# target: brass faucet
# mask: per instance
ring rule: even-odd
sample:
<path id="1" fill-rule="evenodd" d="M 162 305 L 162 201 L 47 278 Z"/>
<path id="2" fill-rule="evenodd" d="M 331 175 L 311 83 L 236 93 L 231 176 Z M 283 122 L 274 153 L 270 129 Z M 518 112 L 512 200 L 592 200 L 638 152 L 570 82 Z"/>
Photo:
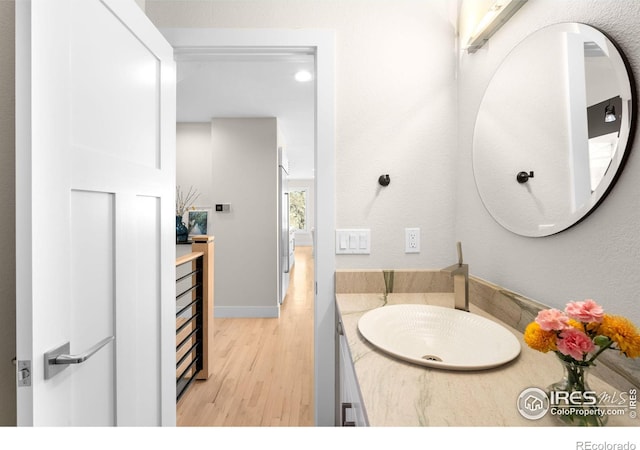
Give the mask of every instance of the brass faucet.
<path id="1" fill-rule="evenodd" d="M 458 263 L 443 269 L 441 271 L 449 274 L 453 277 L 454 287 L 454 307 L 457 309 L 469 312 L 469 285 L 468 264 L 463 264 L 462 247 L 461 242 L 457 242 Z"/>

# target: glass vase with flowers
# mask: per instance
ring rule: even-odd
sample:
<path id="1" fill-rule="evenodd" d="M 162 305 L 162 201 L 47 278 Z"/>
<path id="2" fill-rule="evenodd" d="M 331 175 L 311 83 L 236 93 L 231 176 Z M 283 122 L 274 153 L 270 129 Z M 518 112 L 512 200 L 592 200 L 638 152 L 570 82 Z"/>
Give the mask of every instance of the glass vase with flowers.
<path id="1" fill-rule="evenodd" d="M 564 312 L 556 309 L 546 309 L 539 312 L 535 320 L 525 328 L 524 339 L 528 346 L 543 353 L 554 352 L 563 368 L 563 378 L 547 387 L 547 391 L 554 416 L 566 425 L 585 426 L 604 426 L 607 422 L 606 410 L 600 406 L 597 394 L 591 390 L 588 380 L 590 368 L 594 366 L 597 358 L 606 350 L 617 350 L 626 357 L 633 358 L 640 356 L 640 333 L 634 324 L 625 317 L 605 314 L 603 308 L 592 299 L 567 303 Z"/>

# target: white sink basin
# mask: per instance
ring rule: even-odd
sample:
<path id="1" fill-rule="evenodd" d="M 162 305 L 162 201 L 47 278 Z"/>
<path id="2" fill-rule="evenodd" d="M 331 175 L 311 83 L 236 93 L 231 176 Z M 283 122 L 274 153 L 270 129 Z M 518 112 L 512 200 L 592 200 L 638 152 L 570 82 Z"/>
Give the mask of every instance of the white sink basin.
<path id="1" fill-rule="evenodd" d="M 366 312 L 358 321 L 358 329 L 364 338 L 379 349 L 395 357 L 413 363 L 429 367 L 453 370 L 476 370 L 492 368 L 509 362 L 519 355 L 521 348 L 520 342 L 512 332 L 495 322 L 475 314 L 454 309 L 430 305 L 402 304 L 382 307 Z"/>

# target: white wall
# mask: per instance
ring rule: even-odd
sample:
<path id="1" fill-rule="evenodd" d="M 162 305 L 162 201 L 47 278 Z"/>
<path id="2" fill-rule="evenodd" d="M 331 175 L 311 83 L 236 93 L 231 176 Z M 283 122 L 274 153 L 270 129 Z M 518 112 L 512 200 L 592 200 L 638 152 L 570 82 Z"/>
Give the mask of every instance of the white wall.
<path id="1" fill-rule="evenodd" d="M 0 217 L 0 287 L 0 400 L 0 426 L 16 425 L 16 402 L 15 369 L 11 362 L 15 355 L 15 245 L 14 237 L 15 233 L 14 213 L 15 209 L 15 94 L 14 90 L 15 76 L 15 39 L 14 35 L 15 27 L 14 13 L 15 1 L 0 1 L 0 137 L 0 203 L 3 213 Z"/>
<path id="2" fill-rule="evenodd" d="M 543 238 L 526 238 L 513 234 L 497 224 L 485 209 L 476 190 L 471 163 L 474 125 L 481 99 L 492 75 L 508 52 L 529 34 L 545 26 L 560 22 L 582 22 L 601 29 L 618 42 L 635 68 L 640 67 L 640 35 L 636 29 L 640 18 L 640 3 L 635 0 L 603 0 L 595 2 L 576 0 L 536 0 L 527 2 L 490 40 L 488 45 L 473 54 L 461 53 L 459 63 L 459 108 L 460 158 L 458 166 L 457 191 L 456 237 L 465 241 L 467 258 L 473 274 L 555 307 L 563 308 L 567 301 L 593 298 L 603 304 L 607 311 L 627 316 L 636 323 L 640 323 L 637 292 L 640 285 L 640 184 L 636 181 L 640 173 L 639 136 L 636 132 L 634 149 L 618 182 L 604 203 L 582 223 L 560 234 Z M 466 0 L 460 22 L 465 21 Z"/>
<path id="3" fill-rule="evenodd" d="M 277 120 L 273 118 L 237 119 L 213 119 L 211 123 L 180 123 L 177 127 L 177 183 L 185 189 L 192 185 L 200 194 L 196 206 L 213 208 L 216 203 L 229 203 L 232 209 L 227 213 L 212 212 L 209 219 L 210 233 L 215 236 L 216 253 L 215 276 L 215 313 L 217 317 L 273 317 L 278 315 L 278 268 L 277 157 Z"/>
<path id="4" fill-rule="evenodd" d="M 444 267 L 456 259 L 453 232 L 455 183 L 452 176 L 457 144 L 456 132 L 455 31 L 450 19 L 452 2 L 445 0 L 366 0 L 332 1 L 314 0 L 295 2 L 283 0 L 257 1 L 146 1 L 146 12 L 157 27 L 286 28 L 333 29 L 336 33 L 336 228 L 365 227 L 371 229 L 372 241 L 371 256 L 338 256 L 336 266 L 344 268 L 379 268 Z M 410 255 L 404 253 L 404 227 L 421 227 L 423 253 Z M 376 181 L 382 173 L 391 175 L 391 185 L 383 190 Z"/>
<path id="5" fill-rule="evenodd" d="M 278 317 L 278 278 L 280 273 L 278 262 L 278 195 L 277 120 L 273 118 L 257 118 L 223 119 L 215 118 L 211 124 L 213 158 L 211 177 L 214 203 L 230 203 L 230 212 L 214 213 L 211 221 L 216 239 L 215 290 L 215 314 L 219 317 Z"/>
<path id="6" fill-rule="evenodd" d="M 198 191 L 199 195 L 195 202 L 194 207 L 213 207 L 212 176 L 212 167 L 211 122 L 204 123 L 178 123 L 176 131 L 176 183 L 185 194 L 191 186 Z"/>

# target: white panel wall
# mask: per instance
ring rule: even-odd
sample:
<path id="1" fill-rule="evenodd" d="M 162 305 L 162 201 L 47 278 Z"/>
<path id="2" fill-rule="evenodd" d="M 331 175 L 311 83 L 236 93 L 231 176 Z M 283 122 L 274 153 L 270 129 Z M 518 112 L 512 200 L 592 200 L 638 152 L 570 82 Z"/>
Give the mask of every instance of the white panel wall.
<path id="1" fill-rule="evenodd" d="M 115 236 L 115 195 L 98 192 L 72 191 L 70 200 L 71 206 L 71 277 L 72 283 L 70 316 L 71 330 L 70 338 L 72 355 L 87 350 L 104 338 L 115 335 Z M 71 390 L 71 422 L 80 426 L 91 426 L 96 424 L 115 425 L 116 412 L 115 345 L 111 343 L 82 364 L 69 366 L 69 370 L 73 386 Z M 87 259 L 87 252 L 90 248 L 91 257 Z"/>
<path id="2" fill-rule="evenodd" d="M 457 140 L 456 136 L 455 31 L 449 19 L 451 2 L 444 0 L 425 1 L 403 0 L 354 0 L 335 2 L 316 0 L 297 2 L 277 0 L 267 2 L 251 1 L 182 2 L 147 0 L 145 10 L 157 27 L 286 28 L 332 29 L 336 33 L 336 228 L 370 228 L 372 235 L 371 256 L 338 256 L 337 267 L 361 268 L 440 267 L 455 261 L 453 230 L 454 198 L 454 180 L 451 174 L 454 169 Z M 404 253 L 404 227 L 421 227 L 423 253 L 410 255 Z M 391 186 L 381 190 L 376 180 L 383 173 L 391 175 Z"/>
<path id="3" fill-rule="evenodd" d="M 159 394 L 162 387 L 160 378 L 161 364 L 161 309 L 159 304 L 161 285 L 161 272 L 159 268 L 161 232 L 159 225 L 161 214 L 161 202 L 157 197 L 135 196 L 136 215 L 135 234 L 136 254 L 146 256 L 137 259 L 136 266 L 131 268 L 134 272 L 137 283 L 133 308 L 137 310 L 133 343 L 135 347 L 136 361 L 134 370 L 135 374 L 148 374 L 137 379 L 133 392 L 136 397 L 135 423 L 139 426 L 157 426 L 162 423 L 160 415 L 161 407 Z"/>
<path id="4" fill-rule="evenodd" d="M 460 160 L 457 170 L 457 204 L 456 235 L 465 242 L 465 255 L 471 265 L 471 273 L 555 307 L 563 308 L 567 301 L 589 298 L 597 299 L 610 312 L 626 315 L 636 323 L 640 323 L 637 293 L 640 282 L 640 236 L 638 232 L 640 221 L 640 184 L 636 181 L 640 173 L 640 159 L 637 154 L 640 137 L 636 134 L 634 147 L 623 174 L 605 202 L 586 220 L 565 232 L 547 238 L 524 238 L 509 232 L 497 224 L 484 208 L 475 188 L 471 163 L 472 141 L 476 115 L 484 92 L 495 70 L 509 51 L 528 35 L 545 26 L 560 22 L 582 22 L 599 28 L 614 38 L 624 50 L 633 67 L 640 67 L 640 40 L 636 25 L 640 19 L 640 3 L 634 0 L 604 0 L 596 2 L 537 0 L 528 2 L 490 40 L 486 47 L 473 54 L 462 53 L 460 57 L 459 94 L 459 128 Z M 473 0 L 463 5 L 461 23 L 465 23 L 467 6 L 473 7 Z"/>
<path id="5" fill-rule="evenodd" d="M 82 127 L 78 127 L 73 131 L 74 145 L 99 151 L 150 167 L 160 168 L 160 161 L 158 100 L 157 96 L 160 80 L 158 76 L 159 61 L 155 55 L 125 29 L 121 25 L 116 17 L 104 21 L 104 27 L 112 36 L 111 40 L 97 39 L 72 40 L 70 55 L 100 55 L 91 59 L 91 64 L 85 64 L 81 57 L 77 65 L 79 70 L 73 72 L 72 120 L 82 123 Z M 100 17 L 101 7 L 97 4 L 90 8 L 88 3 L 82 11 L 84 20 L 77 23 L 77 32 L 88 36 L 92 34 L 91 25 Z M 113 45 L 128 49 L 127 54 L 113 54 L 110 50 Z M 97 79 L 111 80 L 98 86 L 92 84 Z M 126 100 L 135 104 L 136 108 L 123 108 Z M 71 58 L 72 69 L 76 64 L 76 59 Z M 86 114 L 86 110 L 92 110 L 89 118 Z M 115 117 L 112 111 L 120 111 Z"/>

